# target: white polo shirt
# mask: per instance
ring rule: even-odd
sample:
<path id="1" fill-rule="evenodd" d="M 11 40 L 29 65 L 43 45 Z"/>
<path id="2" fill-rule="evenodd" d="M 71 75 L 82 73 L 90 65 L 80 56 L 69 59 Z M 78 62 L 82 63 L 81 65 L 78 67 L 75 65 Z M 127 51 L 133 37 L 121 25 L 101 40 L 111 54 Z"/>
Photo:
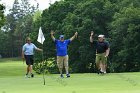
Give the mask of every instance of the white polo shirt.
<path id="1" fill-rule="evenodd" d="M 34 50 L 38 48 L 32 43 L 28 44 L 27 42 L 23 47 L 22 50 L 24 51 L 24 55 L 34 55 Z"/>

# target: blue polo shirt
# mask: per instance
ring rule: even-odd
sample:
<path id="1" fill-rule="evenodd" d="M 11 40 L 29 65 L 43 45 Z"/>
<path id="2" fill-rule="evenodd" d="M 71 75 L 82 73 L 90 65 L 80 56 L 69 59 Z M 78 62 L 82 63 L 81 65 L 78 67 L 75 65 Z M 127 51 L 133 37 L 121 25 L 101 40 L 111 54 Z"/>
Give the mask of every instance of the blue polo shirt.
<path id="1" fill-rule="evenodd" d="M 24 53 L 24 55 L 34 55 L 34 50 L 38 48 L 32 43 L 28 44 L 27 42 L 23 47 L 22 49 Z"/>
<path id="2" fill-rule="evenodd" d="M 71 41 L 69 40 L 65 40 L 62 42 L 59 40 L 55 40 L 56 48 L 57 56 L 66 56 L 67 55 L 68 45 L 69 45 Z"/>

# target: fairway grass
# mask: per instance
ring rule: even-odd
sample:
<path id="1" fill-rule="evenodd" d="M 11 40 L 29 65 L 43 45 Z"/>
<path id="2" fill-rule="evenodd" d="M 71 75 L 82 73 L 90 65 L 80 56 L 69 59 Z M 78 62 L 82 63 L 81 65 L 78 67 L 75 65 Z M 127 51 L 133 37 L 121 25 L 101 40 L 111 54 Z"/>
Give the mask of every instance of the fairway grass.
<path id="1" fill-rule="evenodd" d="M 13 60 L 10 59 L 6 60 L 0 60 L 0 93 L 140 93 L 140 73 L 111 73 L 101 76 L 103 75 L 98 75 L 94 73 L 76 74 L 71 74 L 71 78 L 67 78 L 61 79 L 58 74 L 49 74 L 45 75 L 46 83 L 46 85 L 43 85 L 43 80 L 42 75 L 39 75 L 35 74 L 35 78 L 25 78 L 24 76 L 26 72 L 25 71 L 26 67 L 25 62 L 23 65 L 23 62 L 18 60 Z"/>

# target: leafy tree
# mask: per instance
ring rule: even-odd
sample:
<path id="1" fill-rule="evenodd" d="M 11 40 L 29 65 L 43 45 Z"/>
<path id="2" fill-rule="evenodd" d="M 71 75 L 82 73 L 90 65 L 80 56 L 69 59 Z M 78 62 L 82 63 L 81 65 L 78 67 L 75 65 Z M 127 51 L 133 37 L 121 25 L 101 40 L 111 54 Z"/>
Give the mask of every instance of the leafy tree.
<path id="1" fill-rule="evenodd" d="M 4 12 L 5 6 L 1 4 L 0 5 L 0 28 L 4 25 L 5 19 Z"/>
<path id="2" fill-rule="evenodd" d="M 139 39 L 138 39 L 140 35 L 139 31 L 140 29 L 140 16 L 139 18 L 140 13 L 139 8 L 134 8 L 136 7 L 132 4 L 130 4 L 130 6 L 126 8 L 127 7 L 125 7 L 117 13 L 114 16 L 114 21 L 112 23 L 112 30 L 110 34 L 112 35 L 112 48 L 114 49 L 113 53 L 114 55 L 112 59 L 114 59 L 112 60 L 118 64 L 118 67 L 117 65 L 116 70 L 120 72 L 121 71 L 138 71 L 139 69 L 140 64 L 139 63 L 139 58 L 140 58 L 138 49 L 140 45 L 139 44 Z"/>
<path id="3" fill-rule="evenodd" d="M 50 6 L 50 8 L 43 11 L 41 24 L 43 28 L 43 32 L 45 33 L 46 40 L 47 40 L 44 45 L 45 49 L 46 60 L 49 58 L 53 58 L 55 55 L 55 46 L 50 37 L 50 31 L 53 30 L 55 31 L 56 38 L 58 38 L 58 35 L 63 34 L 65 34 L 65 38 L 68 39 L 77 31 L 79 32 L 79 34 L 78 38 L 74 41 L 72 43 L 69 47 L 70 63 L 70 68 L 72 72 L 92 72 L 95 67 L 95 61 L 94 63 L 95 55 L 95 48 L 92 47 L 89 41 L 89 37 L 90 31 L 94 30 L 96 34 L 104 34 L 108 36 L 108 24 L 112 19 L 112 14 L 113 16 L 115 10 L 114 7 L 114 3 L 113 5 L 110 1 L 98 0 L 87 0 L 89 1 L 84 0 L 75 2 L 74 0 L 66 0 L 64 1 L 56 2 L 56 3 Z M 53 63 L 56 64 L 56 62 Z"/>
<path id="4" fill-rule="evenodd" d="M 4 27 L 4 28 L 8 33 L 10 40 L 10 44 L 6 46 L 10 46 L 11 48 L 11 57 L 16 57 L 21 55 L 21 48 L 22 46 L 25 41 L 25 37 L 30 36 L 32 30 L 33 16 L 33 15 L 38 8 L 38 3 L 37 6 L 31 5 L 28 0 L 21 0 L 21 2 L 18 1 L 20 0 L 15 0 L 13 6 L 13 8 L 9 10 L 11 12 L 7 15 L 6 19 L 6 23 Z"/>

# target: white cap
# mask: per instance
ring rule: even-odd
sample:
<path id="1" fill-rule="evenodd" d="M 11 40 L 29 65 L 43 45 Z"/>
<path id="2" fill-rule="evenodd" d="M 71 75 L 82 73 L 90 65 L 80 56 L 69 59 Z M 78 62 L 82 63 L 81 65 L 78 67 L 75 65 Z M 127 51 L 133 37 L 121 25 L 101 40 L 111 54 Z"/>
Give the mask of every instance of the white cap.
<path id="1" fill-rule="evenodd" d="M 104 35 L 100 35 L 97 37 L 101 38 L 104 38 Z"/>

